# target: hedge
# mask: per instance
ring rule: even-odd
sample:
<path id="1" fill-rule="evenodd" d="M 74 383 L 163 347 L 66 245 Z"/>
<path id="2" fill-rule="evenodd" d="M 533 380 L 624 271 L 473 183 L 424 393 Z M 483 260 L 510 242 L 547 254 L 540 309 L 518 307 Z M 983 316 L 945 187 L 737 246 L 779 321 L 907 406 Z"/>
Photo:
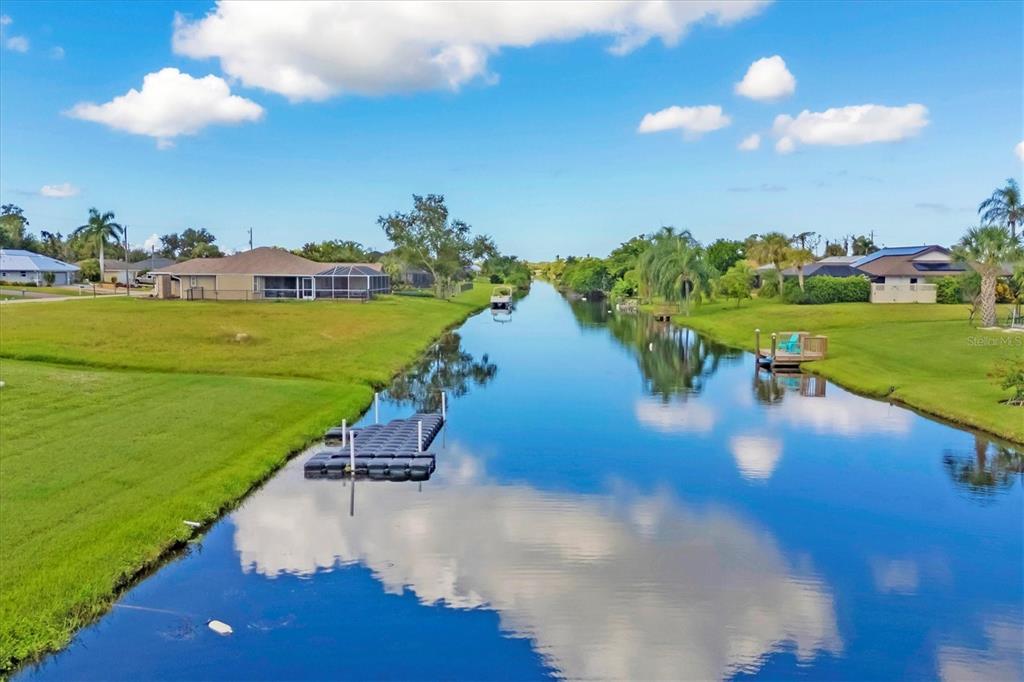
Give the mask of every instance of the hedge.
<path id="1" fill-rule="evenodd" d="M 937 303 L 944 304 L 958 304 L 962 302 L 963 296 L 959 277 L 945 276 L 935 280 L 936 289 Z"/>
<path id="2" fill-rule="evenodd" d="M 870 298 L 870 281 L 862 276 L 841 277 L 823 276 L 805 278 L 805 288 L 801 292 L 797 279 L 788 279 L 785 284 L 784 299 L 786 303 L 803 304 L 819 304 L 861 302 L 868 302 Z"/>

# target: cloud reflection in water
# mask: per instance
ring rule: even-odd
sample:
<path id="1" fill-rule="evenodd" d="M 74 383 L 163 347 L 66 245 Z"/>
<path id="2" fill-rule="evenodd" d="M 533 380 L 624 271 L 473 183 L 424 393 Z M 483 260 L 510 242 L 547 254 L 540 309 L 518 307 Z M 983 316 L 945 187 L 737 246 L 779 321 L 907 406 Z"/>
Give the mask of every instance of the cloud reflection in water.
<path id="1" fill-rule="evenodd" d="M 304 481 L 295 462 L 234 514 L 235 546 L 244 570 L 274 577 L 284 573 L 310 576 L 344 563 L 364 563 L 391 594 L 411 590 L 423 604 L 460 608 L 488 608 L 499 612 L 503 629 L 530 640 L 548 663 L 570 678 L 710 679 L 760 667 L 766 655 L 786 645 L 804 662 L 823 651 L 837 654 L 842 649 L 830 591 L 813 572 L 805 558 L 790 563 L 769 533 L 722 507 L 699 509 L 686 506 L 665 493 L 643 495 L 626 489 L 607 496 L 544 491 L 523 484 L 503 486 L 486 479 L 478 460 L 449 449 L 444 470 L 461 472 L 457 480 L 435 479 L 418 492 L 414 484 L 356 484 L 356 517 L 348 517 L 349 489 L 336 481 Z"/>

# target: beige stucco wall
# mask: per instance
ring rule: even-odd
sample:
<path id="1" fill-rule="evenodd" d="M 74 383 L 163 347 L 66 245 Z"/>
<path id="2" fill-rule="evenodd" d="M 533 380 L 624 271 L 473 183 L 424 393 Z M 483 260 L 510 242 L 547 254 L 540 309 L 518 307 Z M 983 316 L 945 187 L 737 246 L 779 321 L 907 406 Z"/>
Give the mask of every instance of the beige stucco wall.
<path id="1" fill-rule="evenodd" d="M 936 303 L 937 297 L 937 289 L 935 285 L 927 284 L 872 284 L 870 299 L 872 303 Z"/>
<path id="2" fill-rule="evenodd" d="M 244 295 L 245 292 L 252 292 L 253 278 L 252 274 L 221 274 L 217 276 L 216 287 L 220 295 L 230 291 L 239 291 Z"/>

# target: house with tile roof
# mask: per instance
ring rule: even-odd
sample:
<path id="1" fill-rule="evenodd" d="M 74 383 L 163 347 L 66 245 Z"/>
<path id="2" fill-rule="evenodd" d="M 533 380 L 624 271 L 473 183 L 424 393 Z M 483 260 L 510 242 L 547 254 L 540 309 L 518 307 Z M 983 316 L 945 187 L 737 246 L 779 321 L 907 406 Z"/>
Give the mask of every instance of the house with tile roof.
<path id="1" fill-rule="evenodd" d="M 927 283 L 926 278 L 961 274 L 967 269 L 966 265 L 955 260 L 949 249 L 936 245 L 885 248 L 862 257 L 852 263 L 852 267 L 868 277 L 872 281 L 871 303 L 936 303 L 936 285 Z"/>
<path id="2" fill-rule="evenodd" d="M 260 247 L 238 254 L 215 258 L 197 258 L 153 270 L 155 297 L 160 298 L 179 298 L 189 300 L 249 300 L 292 299 L 311 300 L 322 299 L 367 300 L 375 295 L 392 291 L 390 278 L 377 263 L 323 263 L 309 260 L 283 249 L 271 247 Z"/>

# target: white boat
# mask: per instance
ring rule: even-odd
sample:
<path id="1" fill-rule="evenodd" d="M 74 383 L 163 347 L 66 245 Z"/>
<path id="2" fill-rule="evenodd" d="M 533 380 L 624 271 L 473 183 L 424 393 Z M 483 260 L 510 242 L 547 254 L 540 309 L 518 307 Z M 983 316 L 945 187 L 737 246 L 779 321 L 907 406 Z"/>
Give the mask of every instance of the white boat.
<path id="1" fill-rule="evenodd" d="M 513 291 L 512 287 L 505 285 L 500 285 L 493 288 L 490 300 L 490 307 L 492 311 L 498 310 L 503 311 L 511 311 L 513 303 Z"/>

